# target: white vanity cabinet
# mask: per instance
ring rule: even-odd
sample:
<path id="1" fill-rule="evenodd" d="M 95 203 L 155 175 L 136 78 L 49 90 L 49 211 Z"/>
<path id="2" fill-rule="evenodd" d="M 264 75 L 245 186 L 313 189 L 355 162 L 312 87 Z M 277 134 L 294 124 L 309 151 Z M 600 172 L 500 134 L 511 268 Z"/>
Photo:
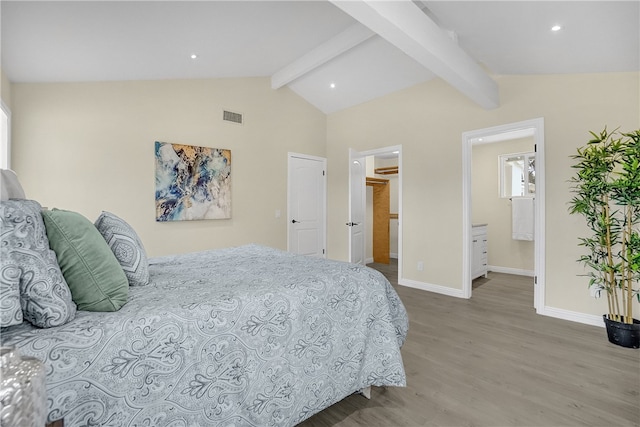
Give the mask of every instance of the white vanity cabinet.
<path id="1" fill-rule="evenodd" d="M 487 228 L 487 224 L 474 224 L 472 227 L 472 262 L 471 264 L 472 280 L 481 276 L 487 277 L 488 269 L 488 251 Z"/>

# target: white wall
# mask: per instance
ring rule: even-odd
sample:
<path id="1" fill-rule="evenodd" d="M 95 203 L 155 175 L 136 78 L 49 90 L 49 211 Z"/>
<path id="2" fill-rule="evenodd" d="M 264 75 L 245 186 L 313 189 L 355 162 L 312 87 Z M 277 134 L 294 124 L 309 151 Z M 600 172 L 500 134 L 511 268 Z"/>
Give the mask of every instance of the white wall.
<path id="1" fill-rule="evenodd" d="M 520 273 L 528 273 L 532 275 L 535 267 L 534 242 L 528 241 L 512 240 L 511 235 L 512 228 L 511 201 L 507 198 L 499 198 L 499 170 L 498 157 L 503 154 L 530 152 L 534 152 L 534 144 L 532 136 L 524 139 L 474 145 L 472 152 L 472 223 L 488 223 L 488 264 L 506 271 L 514 270 Z"/>
<path id="2" fill-rule="evenodd" d="M 588 231 L 582 219 L 568 214 L 567 203 L 570 197 L 568 180 L 572 174 L 570 154 L 590 139 L 589 130 L 600 130 L 606 125 L 631 130 L 640 128 L 640 73 L 628 73 L 528 76 L 499 76 L 495 78 L 500 88 L 501 106 L 493 110 L 484 110 L 439 79 L 434 80 L 328 116 L 327 153 L 329 165 L 329 199 L 332 215 L 329 219 L 329 255 L 333 258 L 348 259 L 347 233 L 342 225 L 348 217 L 348 148 L 363 151 L 389 146 L 389 140 L 403 145 L 403 279 L 462 290 L 462 132 L 542 117 L 545 121 L 546 169 L 546 306 L 599 316 L 606 310 L 606 301 L 593 299 L 588 294 L 586 278 L 577 276 L 584 271 L 576 261 L 582 252 L 577 239 Z M 424 271 L 417 271 L 416 263 L 424 260 Z"/>
<path id="3" fill-rule="evenodd" d="M 286 151 L 292 151 L 328 157 L 328 257 L 348 260 L 348 231 L 343 224 L 348 221 L 348 148 L 364 151 L 390 146 L 389 141 L 403 146 L 403 278 L 462 290 L 462 132 L 541 117 L 545 120 L 547 183 L 546 217 L 547 221 L 546 306 L 600 316 L 607 302 L 590 298 L 577 258 L 582 254 L 576 240 L 588 230 L 581 218 L 568 215 L 569 179 L 572 174 L 570 155 L 590 138 L 588 132 L 606 126 L 628 130 L 640 128 L 640 73 L 536 76 L 496 76 L 500 89 L 501 107 L 485 111 L 439 79 L 434 80 L 326 117 L 287 89 L 272 91 L 267 78 L 108 83 L 40 84 L 11 84 L 13 120 L 13 162 L 28 195 L 48 206 L 77 210 L 93 220 L 103 208 L 123 216 L 139 231 L 152 256 L 240 244 L 251 241 L 286 248 L 286 223 L 274 218 L 274 209 L 286 210 Z M 154 220 L 154 172 L 153 143 L 157 140 L 232 149 L 233 167 L 233 219 L 226 221 L 205 221 L 157 224 Z M 245 113 L 246 125 L 240 126 L 220 122 L 222 107 Z M 424 261 L 424 272 L 415 270 L 418 260 Z"/>
<path id="4" fill-rule="evenodd" d="M 325 156 L 326 116 L 288 89 L 271 90 L 269 78 L 246 78 L 241 79 L 150 81 L 99 83 L 13 84 L 13 166 L 22 182 L 28 197 L 38 200 L 42 205 L 77 211 L 93 221 L 104 210 L 112 211 L 132 224 L 138 232 L 151 256 L 216 248 L 254 242 L 286 249 L 286 214 L 276 220 L 275 210 L 286 212 L 287 151 Z M 155 184 L 154 143 L 160 141 L 230 149 L 232 156 L 232 219 L 160 223 L 155 222 Z M 243 126 L 222 121 L 222 109 L 244 113 Z"/>

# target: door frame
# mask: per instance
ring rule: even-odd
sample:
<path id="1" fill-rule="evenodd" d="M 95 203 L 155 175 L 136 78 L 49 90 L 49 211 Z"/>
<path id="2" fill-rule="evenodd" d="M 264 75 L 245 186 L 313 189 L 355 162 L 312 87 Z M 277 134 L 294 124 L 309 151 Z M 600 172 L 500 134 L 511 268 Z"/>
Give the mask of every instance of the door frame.
<path id="1" fill-rule="evenodd" d="M 348 195 L 349 199 L 348 222 L 346 223 L 348 232 L 349 262 L 354 263 L 358 263 L 354 257 L 354 227 L 350 225 L 354 220 L 354 210 L 358 203 L 356 196 L 353 191 L 354 187 L 352 167 L 352 164 L 360 162 L 365 164 L 360 166 L 364 174 L 357 178 L 362 184 L 362 188 L 360 188 L 360 212 L 363 212 L 363 222 L 366 217 L 366 156 L 350 147 L 349 152 L 349 164 Z M 367 237 L 366 227 L 362 223 L 362 265 L 366 265 L 366 256 L 365 252 Z"/>
<path id="2" fill-rule="evenodd" d="M 513 139 L 525 136 L 533 136 L 536 149 L 536 190 L 534 216 L 535 225 L 534 236 L 534 282 L 534 306 L 538 314 L 544 314 L 545 302 L 545 249 L 546 245 L 545 220 L 545 161 L 544 118 L 538 118 L 482 129 L 462 133 L 463 191 L 462 245 L 463 283 L 463 297 L 468 298 L 472 297 L 471 263 L 471 255 L 472 213 L 471 209 L 472 173 L 472 148 L 474 144 L 486 143 L 486 138 Z"/>
<path id="3" fill-rule="evenodd" d="M 2 135 L 0 137 L 3 140 L 0 144 L 0 148 L 2 151 L 2 156 L 6 156 L 4 164 L 0 164 L 0 168 L 11 169 L 11 131 L 12 115 L 11 111 L 7 105 L 0 98 L 0 108 L 6 117 L 6 132 Z"/>
<path id="4" fill-rule="evenodd" d="M 403 189 L 402 144 L 363 151 L 359 151 L 349 148 L 349 167 L 354 159 L 371 156 L 390 154 L 397 154 L 398 162 L 398 283 L 402 277 L 403 231 Z M 349 217 L 354 201 L 351 192 L 351 183 L 349 182 Z M 351 251 L 351 233 L 348 229 L 349 255 L 350 262 L 352 258 Z M 366 199 L 365 197 L 363 209 L 366 213 Z M 363 192 L 366 192 L 366 184 L 364 184 Z M 365 242 L 367 231 L 365 227 Z M 349 181 L 351 180 L 351 174 L 349 174 Z"/>
<path id="5" fill-rule="evenodd" d="M 291 196 L 292 192 L 291 173 L 291 159 L 296 158 L 306 160 L 321 162 L 324 171 L 323 180 L 323 189 L 320 204 L 322 207 L 322 216 L 323 232 L 321 237 L 323 249 L 323 258 L 327 258 L 327 191 L 327 158 L 303 154 L 292 152 L 288 152 L 287 157 L 287 213 L 286 217 L 287 241 L 287 251 L 291 251 L 290 244 L 291 222 Z"/>

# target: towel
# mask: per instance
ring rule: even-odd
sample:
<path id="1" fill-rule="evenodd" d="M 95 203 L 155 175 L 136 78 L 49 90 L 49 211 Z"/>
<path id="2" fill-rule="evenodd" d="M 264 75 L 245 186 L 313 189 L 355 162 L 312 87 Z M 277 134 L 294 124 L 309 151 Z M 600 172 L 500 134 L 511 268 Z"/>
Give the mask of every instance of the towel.
<path id="1" fill-rule="evenodd" d="M 517 240 L 534 241 L 534 198 L 512 198 L 512 239 Z"/>

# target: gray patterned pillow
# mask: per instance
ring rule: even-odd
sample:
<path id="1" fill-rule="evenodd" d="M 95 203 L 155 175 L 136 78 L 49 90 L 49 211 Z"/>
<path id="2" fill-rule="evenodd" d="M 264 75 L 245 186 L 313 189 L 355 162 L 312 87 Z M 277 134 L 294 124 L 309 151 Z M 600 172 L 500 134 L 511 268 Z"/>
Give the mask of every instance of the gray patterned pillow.
<path id="1" fill-rule="evenodd" d="M 50 249 L 41 212 L 41 206 L 35 200 L 15 200 L 0 201 L 0 246 L 2 262 L 0 273 L 3 289 L 10 287 L 15 290 L 15 284 L 19 282 L 20 302 L 23 317 L 33 325 L 44 328 L 63 325 L 75 317 L 76 305 L 72 300 L 71 293 L 58 265 L 55 253 Z M 4 309 L 4 293 L 3 295 L 3 311 Z"/>
<path id="2" fill-rule="evenodd" d="M 5 252 L 3 248 L 0 256 L 2 260 L 2 266 L 0 270 L 0 327 L 6 327 L 22 323 L 23 321 L 23 315 L 20 303 L 20 270 L 14 267 L 5 267 Z M 4 239 L 2 242 L 4 248 Z"/>
<path id="3" fill-rule="evenodd" d="M 127 222 L 115 215 L 109 212 L 103 211 L 94 224 L 106 241 L 122 267 L 127 278 L 131 286 L 143 286 L 149 284 L 149 268 L 147 255 L 141 240 L 133 228 Z"/>

